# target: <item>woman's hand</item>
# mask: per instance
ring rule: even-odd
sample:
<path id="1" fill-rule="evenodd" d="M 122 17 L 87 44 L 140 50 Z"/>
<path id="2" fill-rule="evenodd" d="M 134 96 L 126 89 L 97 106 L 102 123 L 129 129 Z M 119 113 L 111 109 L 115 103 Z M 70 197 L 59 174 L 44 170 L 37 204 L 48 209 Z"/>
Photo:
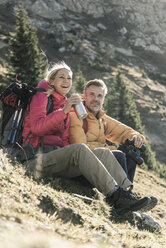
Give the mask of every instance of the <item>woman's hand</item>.
<path id="1" fill-rule="evenodd" d="M 66 114 L 70 112 L 73 105 L 78 104 L 81 102 L 81 96 L 80 98 L 79 94 L 72 94 L 67 100 L 67 101 L 63 109 L 65 113 Z"/>

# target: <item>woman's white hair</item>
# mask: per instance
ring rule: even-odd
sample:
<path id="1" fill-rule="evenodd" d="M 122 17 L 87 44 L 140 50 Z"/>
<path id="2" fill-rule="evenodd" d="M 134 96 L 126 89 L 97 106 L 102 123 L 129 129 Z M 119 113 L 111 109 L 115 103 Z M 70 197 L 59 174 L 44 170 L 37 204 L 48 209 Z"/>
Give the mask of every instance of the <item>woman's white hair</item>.
<path id="1" fill-rule="evenodd" d="M 51 80 L 54 80 L 56 75 L 59 70 L 64 69 L 68 70 L 71 74 L 71 75 L 73 74 L 70 67 L 63 61 L 56 63 L 51 67 L 51 68 L 47 70 L 46 76 L 45 78 L 49 84 L 51 88 L 52 89 L 48 89 L 47 92 L 44 93 L 48 96 L 46 97 L 48 97 L 53 93 L 55 89 L 53 88 L 51 84 Z"/>
<path id="2" fill-rule="evenodd" d="M 58 71 L 62 69 L 66 69 L 72 73 L 70 74 L 73 74 L 70 67 L 63 61 L 56 63 L 50 68 L 52 69 L 48 69 L 46 76 L 46 81 L 47 79 L 48 83 L 50 83 L 50 79 L 55 79 L 55 77 Z"/>

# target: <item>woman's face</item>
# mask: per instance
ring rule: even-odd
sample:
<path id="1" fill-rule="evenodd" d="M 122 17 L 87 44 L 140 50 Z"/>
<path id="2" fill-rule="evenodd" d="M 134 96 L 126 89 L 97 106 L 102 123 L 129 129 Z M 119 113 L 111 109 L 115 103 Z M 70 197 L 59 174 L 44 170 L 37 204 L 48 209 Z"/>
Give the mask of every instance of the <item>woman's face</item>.
<path id="1" fill-rule="evenodd" d="M 70 71 L 66 69 L 60 69 L 57 73 L 55 77 L 55 79 L 51 79 L 50 82 L 51 85 L 55 88 L 56 92 L 60 94 L 61 95 L 65 96 L 70 90 L 72 85 L 72 75 L 71 71 Z"/>

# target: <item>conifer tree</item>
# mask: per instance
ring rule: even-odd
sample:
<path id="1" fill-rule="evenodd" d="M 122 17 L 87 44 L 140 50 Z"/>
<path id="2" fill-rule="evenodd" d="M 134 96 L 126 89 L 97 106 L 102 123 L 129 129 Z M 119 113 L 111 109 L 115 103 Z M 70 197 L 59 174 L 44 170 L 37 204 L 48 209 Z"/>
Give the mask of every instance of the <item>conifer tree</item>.
<path id="1" fill-rule="evenodd" d="M 125 124 L 131 127 L 137 131 L 143 134 L 144 134 L 144 127 L 141 121 L 140 114 L 137 109 L 136 104 L 134 101 L 132 96 L 128 89 L 123 76 L 120 71 L 118 71 L 112 82 L 110 89 L 109 87 L 109 92 L 105 106 L 106 111 L 107 109 L 107 114 Z M 146 146 L 147 148 L 145 152 L 141 155 L 144 159 L 146 164 L 149 169 L 156 169 L 156 163 L 155 154 L 152 150 L 149 142 L 147 137 L 145 138 L 147 139 Z"/>
<path id="2" fill-rule="evenodd" d="M 140 115 L 138 111 L 135 103 L 133 99 L 132 95 L 129 91 L 126 84 L 122 74 L 118 73 L 117 77 L 117 81 L 119 88 L 119 119 L 129 126 L 130 126 L 134 129 L 140 132 L 144 132 L 144 128 L 141 122 Z"/>
<path id="3" fill-rule="evenodd" d="M 84 77 L 82 72 L 80 68 L 80 66 L 78 66 L 78 69 L 75 76 L 74 85 L 75 92 L 78 93 L 82 94 L 83 93 L 86 82 L 86 81 L 85 77 Z"/>
<path id="4" fill-rule="evenodd" d="M 22 0 L 20 0 L 18 10 L 16 14 L 16 21 L 15 32 L 10 33 L 9 46 L 9 52 L 8 56 L 9 62 L 8 71 L 9 73 L 7 77 L 8 81 L 12 82 L 11 81 L 15 80 L 16 75 L 18 75 L 18 79 L 23 82 L 26 82 L 31 85 L 36 85 L 38 81 L 42 79 L 45 73 L 46 67 L 46 58 L 44 54 L 39 50 L 38 45 L 37 31 L 35 27 L 33 27 L 23 6 Z"/>
<path id="5" fill-rule="evenodd" d="M 141 122 L 140 115 L 138 111 L 135 103 L 133 99 L 131 94 L 128 89 L 122 74 L 119 71 L 114 78 L 111 85 L 106 103 L 105 107 L 107 110 L 107 114 L 116 119 L 122 122 L 136 130 L 140 132 L 144 132 L 144 129 Z"/>
<path id="6" fill-rule="evenodd" d="M 119 115 L 120 108 L 119 103 L 119 90 L 117 81 L 116 77 L 117 76 L 113 77 L 112 81 L 109 87 L 108 88 L 108 93 L 106 97 L 104 106 L 106 110 L 108 115 L 115 119 L 120 120 Z"/>

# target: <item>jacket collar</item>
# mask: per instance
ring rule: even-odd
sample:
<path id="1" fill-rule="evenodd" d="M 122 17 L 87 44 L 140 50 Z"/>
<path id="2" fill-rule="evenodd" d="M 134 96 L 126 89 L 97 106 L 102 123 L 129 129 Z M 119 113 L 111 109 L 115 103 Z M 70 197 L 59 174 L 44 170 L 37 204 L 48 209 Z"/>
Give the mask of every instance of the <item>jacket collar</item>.
<path id="1" fill-rule="evenodd" d="M 55 91 L 52 93 L 53 97 L 57 100 L 56 101 L 60 103 L 64 101 L 66 102 L 66 97 L 61 95 Z"/>
<path id="2" fill-rule="evenodd" d="M 97 118 L 95 115 L 94 117 L 94 114 L 90 112 L 86 106 L 85 107 L 88 114 L 88 118 L 93 119 L 95 118 L 98 119 L 102 118 L 103 116 L 106 112 L 107 111 L 101 110 L 103 109 L 99 110 Z"/>
<path id="3" fill-rule="evenodd" d="M 60 102 L 58 103 L 63 104 L 63 101 L 65 104 L 66 100 L 66 97 L 61 95 L 55 91 L 52 93 L 52 95 L 55 99 L 57 103 Z M 37 87 L 40 88 L 44 88 L 47 92 L 47 90 L 51 89 L 51 88 L 47 81 L 45 80 L 47 79 L 42 79 L 39 83 Z"/>

